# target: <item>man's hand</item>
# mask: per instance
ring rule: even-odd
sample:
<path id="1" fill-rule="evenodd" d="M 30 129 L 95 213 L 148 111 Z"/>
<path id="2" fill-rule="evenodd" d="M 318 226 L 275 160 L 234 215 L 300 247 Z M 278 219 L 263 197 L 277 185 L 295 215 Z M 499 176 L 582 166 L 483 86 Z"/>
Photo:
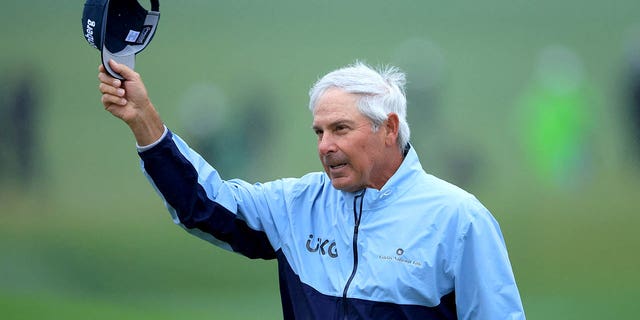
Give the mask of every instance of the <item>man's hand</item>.
<path id="1" fill-rule="evenodd" d="M 156 141 L 164 133 L 164 126 L 156 110 L 149 99 L 146 89 L 140 75 L 125 65 L 119 64 L 110 59 L 109 63 L 111 68 L 125 78 L 125 82 L 112 77 L 107 73 L 103 65 L 99 65 L 99 70 L 98 79 L 100 80 L 99 89 L 102 94 L 102 103 L 107 111 L 124 121 L 130 128 L 134 134 L 137 142 L 141 146 L 150 144 Z"/>

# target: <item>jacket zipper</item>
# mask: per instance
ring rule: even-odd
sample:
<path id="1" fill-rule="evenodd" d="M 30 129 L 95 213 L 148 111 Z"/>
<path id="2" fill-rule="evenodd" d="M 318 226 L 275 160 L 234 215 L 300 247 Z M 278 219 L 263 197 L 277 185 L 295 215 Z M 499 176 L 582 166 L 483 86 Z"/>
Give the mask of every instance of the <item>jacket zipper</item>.
<path id="1" fill-rule="evenodd" d="M 351 283 L 357 271 L 358 265 L 358 246 L 357 248 L 358 234 L 359 226 L 362 214 L 363 200 L 366 189 L 364 189 L 361 193 L 354 198 L 353 207 L 354 219 L 353 246 L 353 251 L 354 263 L 352 272 L 346 283 L 345 287 L 343 291 L 343 310 L 344 314 L 343 319 L 348 319 L 348 312 L 347 293 Z M 359 206 L 359 209 L 357 205 L 358 197 L 360 201 Z"/>

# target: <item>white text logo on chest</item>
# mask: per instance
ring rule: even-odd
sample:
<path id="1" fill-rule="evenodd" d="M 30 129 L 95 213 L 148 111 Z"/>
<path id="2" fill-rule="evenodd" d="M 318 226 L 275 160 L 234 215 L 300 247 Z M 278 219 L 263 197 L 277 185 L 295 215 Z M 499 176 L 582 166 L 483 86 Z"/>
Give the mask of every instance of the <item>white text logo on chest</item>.
<path id="1" fill-rule="evenodd" d="M 400 263 L 406 264 L 408 265 L 420 267 L 422 264 L 420 261 L 414 260 L 407 258 L 405 254 L 405 250 L 401 248 L 399 248 L 395 251 L 395 255 L 378 255 L 378 259 L 385 261 Z"/>

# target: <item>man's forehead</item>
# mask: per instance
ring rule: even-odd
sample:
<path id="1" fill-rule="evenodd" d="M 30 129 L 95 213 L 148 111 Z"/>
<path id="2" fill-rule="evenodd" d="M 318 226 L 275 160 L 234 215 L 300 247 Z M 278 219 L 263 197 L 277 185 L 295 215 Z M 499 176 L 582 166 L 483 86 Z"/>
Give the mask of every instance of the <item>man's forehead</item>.
<path id="1" fill-rule="evenodd" d="M 334 104 L 343 105 L 354 105 L 358 102 L 359 94 L 351 93 L 339 88 L 332 87 L 325 90 L 319 97 L 316 102 L 316 108 L 325 105 L 336 105 Z"/>
<path id="2" fill-rule="evenodd" d="M 358 122 L 366 119 L 358 107 L 358 100 L 359 96 L 356 94 L 350 93 L 338 88 L 330 88 L 319 98 L 313 111 L 313 126 L 320 125 L 324 126 L 340 122 Z"/>
<path id="3" fill-rule="evenodd" d="M 324 115 L 334 113 L 346 113 L 344 114 L 360 113 L 357 107 L 358 99 L 358 95 L 350 93 L 340 89 L 333 88 L 328 90 L 319 98 L 313 111 L 314 118 L 317 115 Z"/>
<path id="4" fill-rule="evenodd" d="M 362 121 L 366 121 L 365 117 L 361 113 L 355 104 L 351 105 L 341 104 L 333 104 L 328 104 L 318 105 L 314 111 L 313 116 L 313 126 L 315 127 L 336 125 L 342 123 L 344 124 L 355 123 Z"/>

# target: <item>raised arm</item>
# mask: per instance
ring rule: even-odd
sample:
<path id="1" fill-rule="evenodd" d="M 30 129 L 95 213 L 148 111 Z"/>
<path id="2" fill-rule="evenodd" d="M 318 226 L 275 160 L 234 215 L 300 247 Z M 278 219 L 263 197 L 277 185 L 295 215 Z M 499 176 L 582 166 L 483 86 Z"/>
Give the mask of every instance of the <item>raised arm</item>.
<path id="1" fill-rule="evenodd" d="M 110 60 L 110 67 L 125 78 L 124 81 L 111 77 L 106 71 L 103 65 L 99 65 L 99 71 L 98 78 L 100 82 L 99 89 L 102 94 L 101 100 L 106 110 L 118 118 L 124 121 L 130 128 L 139 146 L 143 146 L 151 144 L 159 139 L 162 135 L 164 131 L 164 125 L 157 111 L 154 107 L 150 100 L 143 82 L 139 74 L 126 66 Z"/>
<path id="2" fill-rule="evenodd" d="M 278 242 L 275 224 L 268 209 L 274 206 L 267 204 L 265 198 L 269 199 L 258 187 L 254 187 L 247 183 L 238 181 L 231 183 L 222 180 L 217 171 L 181 139 L 166 128 L 165 136 L 165 126 L 150 100 L 143 82 L 139 74 L 124 65 L 109 60 L 111 69 L 124 77 L 124 81 L 111 77 L 102 64 L 99 68 L 99 89 L 102 94 L 102 102 L 106 110 L 126 123 L 134 134 L 138 146 L 148 148 L 138 148 L 138 153 L 142 161 L 142 169 L 158 193 L 164 201 L 175 223 L 181 225 L 191 233 L 218 246 L 244 255 L 251 258 L 273 259 L 276 255 L 269 238 L 268 233 Z"/>

